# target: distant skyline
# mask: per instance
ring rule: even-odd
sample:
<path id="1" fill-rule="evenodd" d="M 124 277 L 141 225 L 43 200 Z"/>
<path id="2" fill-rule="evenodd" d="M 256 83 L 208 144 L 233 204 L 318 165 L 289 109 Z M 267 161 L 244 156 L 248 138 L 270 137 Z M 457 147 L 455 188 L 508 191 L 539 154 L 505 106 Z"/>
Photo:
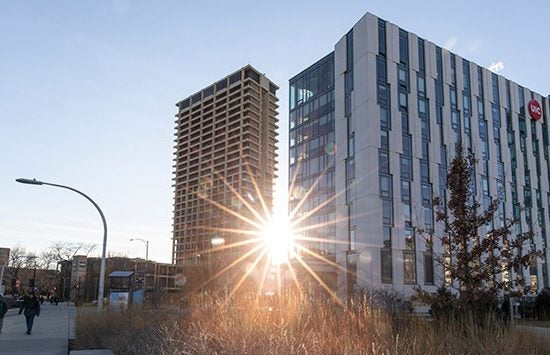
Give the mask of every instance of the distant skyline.
<path id="1" fill-rule="evenodd" d="M 19 177 L 35 178 L 72 186 L 90 195 L 105 212 L 109 228 L 108 252 L 143 258 L 146 250 L 141 242 L 129 242 L 130 238 L 150 239 L 149 259 L 170 263 L 173 191 L 171 185 L 175 103 L 247 64 L 251 64 L 279 86 L 280 122 L 278 202 L 284 201 L 287 182 L 288 142 L 288 80 L 315 60 L 332 51 L 332 47 L 366 12 L 370 12 L 485 67 L 545 96 L 550 94 L 547 38 L 550 33 L 547 23 L 550 3 L 543 1 L 466 2 L 416 1 L 349 1 L 345 3 L 296 2 L 204 1 L 190 4 L 179 1 L 148 2 L 144 1 L 56 2 L 0 0 L 0 181 L 0 248 L 19 245 L 37 253 L 55 241 L 79 241 L 101 245 L 101 221 L 93 206 L 80 196 L 65 190 L 17 184 L 14 180 Z"/>

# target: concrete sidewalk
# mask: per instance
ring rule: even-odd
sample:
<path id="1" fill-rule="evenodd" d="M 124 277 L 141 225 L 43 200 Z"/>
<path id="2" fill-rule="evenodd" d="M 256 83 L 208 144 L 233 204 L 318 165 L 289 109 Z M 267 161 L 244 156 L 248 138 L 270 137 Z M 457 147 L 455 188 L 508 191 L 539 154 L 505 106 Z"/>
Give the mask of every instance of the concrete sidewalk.
<path id="1" fill-rule="evenodd" d="M 0 354 L 33 355 L 43 354 L 48 355 L 61 354 L 66 355 L 68 352 L 68 340 L 74 337 L 74 329 L 75 307 L 64 303 L 54 306 L 44 303 L 39 317 L 35 318 L 32 334 L 30 335 L 25 334 L 26 330 L 26 324 L 24 315 L 18 315 L 18 309 L 10 309 L 6 315 L 0 337 Z"/>

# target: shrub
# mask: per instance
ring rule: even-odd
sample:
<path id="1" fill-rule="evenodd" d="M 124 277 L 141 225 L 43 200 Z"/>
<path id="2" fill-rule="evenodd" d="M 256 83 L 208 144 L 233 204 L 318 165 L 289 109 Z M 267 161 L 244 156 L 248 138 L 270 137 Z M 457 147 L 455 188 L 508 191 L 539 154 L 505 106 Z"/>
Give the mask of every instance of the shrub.
<path id="1" fill-rule="evenodd" d="M 537 296 L 535 300 L 535 315 L 537 319 L 542 320 L 550 320 L 550 288 L 544 288 Z"/>
<path id="2" fill-rule="evenodd" d="M 161 313 L 144 310 L 111 313 L 79 312 L 77 319 L 77 343 L 89 347 L 111 348 L 116 354 L 280 354 L 284 353 L 313 354 L 445 354 L 481 353 L 486 354 L 541 354 L 550 353 L 550 344 L 535 335 L 502 327 L 491 326 L 493 319 L 486 319 L 484 324 L 455 319 L 445 324 L 416 319 L 403 313 L 396 313 L 401 317 L 399 322 L 393 321 L 391 316 L 366 298 L 348 310 L 325 299 L 301 295 L 279 295 L 267 302 L 253 295 L 242 295 L 227 302 L 224 298 L 206 292 L 191 297 L 187 312 L 165 311 Z"/>

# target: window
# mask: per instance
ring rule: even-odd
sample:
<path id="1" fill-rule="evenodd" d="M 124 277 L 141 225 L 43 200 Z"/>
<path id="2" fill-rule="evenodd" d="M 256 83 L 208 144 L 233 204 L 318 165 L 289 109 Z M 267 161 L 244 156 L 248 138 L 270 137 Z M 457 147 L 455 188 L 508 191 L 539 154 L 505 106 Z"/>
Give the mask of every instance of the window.
<path id="1" fill-rule="evenodd" d="M 401 156 L 400 162 L 401 166 L 401 176 L 403 179 L 412 180 L 413 176 L 412 175 L 412 159 L 404 156 Z"/>
<path id="2" fill-rule="evenodd" d="M 391 249 L 382 249 L 381 252 L 381 282 L 384 283 L 392 283 L 392 254 Z"/>
<path id="3" fill-rule="evenodd" d="M 387 79 L 386 74 L 387 73 L 386 68 L 386 61 L 384 57 L 377 57 L 377 78 L 378 82 L 385 84 L 387 83 Z"/>
<path id="4" fill-rule="evenodd" d="M 230 85 L 235 83 L 241 80 L 241 73 L 239 70 L 239 72 L 234 74 L 229 77 L 229 83 Z"/>
<path id="5" fill-rule="evenodd" d="M 352 226 L 350 230 L 349 238 L 350 246 L 349 245 L 351 251 L 356 249 L 356 226 Z"/>
<path id="6" fill-rule="evenodd" d="M 347 159 L 347 179 L 350 180 L 354 179 L 355 177 L 355 162 L 354 157 L 351 157 Z"/>
<path id="7" fill-rule="evenodd" d="M 389 149 L 389 141 L 388 132 L 384 130 L 382 130 L 381 133 L 381 149 L 388 151 Z"/>
<path id="8" fill-rule="evenodd" d="M 416 284 L 416 273 L 415 256 L 414 252 L 409 252 L 405 251 L 403 252 L 404 272 L 404 284 Z"/>
<path id="9" fill-rule="evenodd" d="M 427 113 L 427 100 L 423 98 L 419 98 L 418 101 L 418 109 L 419 115 L 426 115 Z"/>
<path id="10" fill-rule="evenodd" d="M 424 73 L 425 71 L 425 61 L 424 44 L 424 40 L 420 38 L 418 40 L 418 47 L 419 67 L 419 71 L 420 73 Z"/>
<path id="11" fill-rule="evenodd" d="M 382 199 L 382 212 L 383 224 L 390 225 L 394 224 L 393 223 L 393 210 L 392 201 L 389 199 Z"/>
<path id="12" fill-rule="evenodd" d="M 399 107 L 402 109 L 407 110 L 408 106 L 407 99 L 407 93 L 399 91 Z"/>
<path id="13" fill-rule="evenodd" d="M 411 199 L 411 186 L 410 182 L 406 180 L 402 180 L 401 183 L 401 189 L 402 201 L 405 202 L 410 203 Z"/>
<path id="14" fill-rule="evenodd" d="M 386 52 L 386 24 L 384 20 L 380 19 L 378 21 L 378 48 L 380 55 L 381 55 L 385 56 Z"/>
<path id="15" fill-rule="evenodd" d="M 403 206 L 403 218 L 406 226 L 411 224 L 411 205 L 406 203 L 404 203 Z"/>
<path id="16" fill-rule="evenodd" d="M 353 157 L 355 154 L 355 140 L 354 133 L 352 133 L 348 138 L 348 155 L 349 157 Z"/>
<path id="17" fill-rule="evenodd" d="M 417 79 L 417 86 L 419 95 L 424 96 L 426 96 L 425 79 L 424 77 L 418 76 Z"/>
<path id="18" fill-rule="evenodd" d="M 389 155 L 387 151 L 379 150 L 379 172 L 389 174 Z"/>
<path id="19" fill-rule="evenodd" d="M 403 155 L 407 156 L 408 157 L 412 157 L 412 139 L 411 135 L 403 135 L 403 141 L 402 139 L 403 147 Z"/>
<path id="20" fill-rule="evenodd" d="M 260 82 L 260 78 L 259 74 L 255 71 L 251 69 L 246 69 L 245 72 L 245 78 L 250 78 L 258 83 Z M 276 92 L 276 87 L 275 90 Z"/>
<path id="21" fill-rule="evenodd" d="M 382 130 L 391 130 L 391 122 L 389 110 L 386 109 L 381 107 L 380 110 L 380 126 Z"/>
<path id="22" fill-rule="evenodd" d="M 408 134 L 409 132 L 409 123 L 408 114 L 405 112 L 401 112 L 402 130 L 402 131 L 404 134 Z"/>
<path id="23" fill-rule="evenodd" d="M 421 159 L 420 162 L 421 181 L 429 181 L 429 165 L 427 161 Z"/>
<path id="24" fill-rule="evenodd" d="M 392 242 L 391 237 L 392 239 L 391 231 L 391 227 L 389 226 L 383 226 L 383 241 L 384 247 L 388 247 L 387 248 L 391 247 Z"/>
<path id="25" fill-rule="evenodd" d="M 379 83 L 378 84 L 378 104 L 383 105 L 389 105 L 389 99 L 388 86 L 387 84 Z"/>
<path id="26" fill-rule="evenodd" d="M 392 180 L 391 176 L 385 175 L 380 175 L 380 196 L 384 198 L 391 198 L 392 196 Z"/>
<path id="27" fill-rule="evenodd" d="M 408 41 L 408 33 L 400 28 L 399 33 L 399 50 L 400 62 L 406 65 L 408 65 L 409 50 Z"/>
<path id="28" fill-rule="evenodd" d="M 405 68 L 401 66 L 399 66 L 398 69 L 398 77 L 399 85 L 405 89 L 409 88 L 408 87 L 408 77 L 407 72 Z"/>
<path id="29" fill-rule="evenodd" d="M 431 206 L 432 204 L 432 189 L 431 184 L 429 184 L 423 183 L 422 186 L 422 204 L 426 206 Z"/>
<path id="30" fill-rule="evenodd" d="M 433 253 L 431 252 L 425 252 L 424 255 L 424 268 L 425 274 L 424 276 L 426 285 L 433 285 L 434 283 L 434 270 L 433 257 Z"/>

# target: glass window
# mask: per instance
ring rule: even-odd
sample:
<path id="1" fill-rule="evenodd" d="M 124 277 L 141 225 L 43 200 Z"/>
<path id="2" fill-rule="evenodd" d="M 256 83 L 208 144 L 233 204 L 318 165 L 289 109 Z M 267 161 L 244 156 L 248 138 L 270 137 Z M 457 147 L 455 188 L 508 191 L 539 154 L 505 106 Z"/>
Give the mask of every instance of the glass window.
<path id="1" fill-rule="evenodd" d="M 409 123 L 408 114 L 405 112 L 401 112 L 402 127 L 402 131 L 404 134 L 408 134 L 409 132 Z"/>
<path id="2" fill-rule="evenodd" d="M 408 105 L 407 100 L 407 93 L 399 91 L 399 105 L 401 109 L 407 110 Z"/>
<path id="3" fill-rule="evenodd" d="M 381 135 L 381 149 L 388 151 L 389 149 L 389 142 L 388 131 L 382 130 L 380 131 Z"/>
<path id="4" fill-rule="evenodd" d="M 378 82 L 386 84 L 387 80 L 386 75 L 387 71 L 386 70 L 386 61 L 384 57 L 377 57 L 377 78 Z"/>
<path id="5" fill-rule="evenodd" d="M 418 92 L 420 95 L 425 96 L 426 94 L 425 82 L 425 78 L 420 76 L 417 77 L 417 82 Z"/>
<path id="6" fill-rule="evenodd" d="M 409 181 L 405 180 L 401 180 L 401 187 L 402 201 L 405 202 L 409 202 L 410 204 L 411 198 L 411 186 Z"/>
<path id="7" fill-rule="evenodd" d="M 389 156 L 388 152 L 383 150 L 379 150 L 379 170 L 382 174 L 383 173 L 389 174 Z"/>
<path id="8" fill-rule="evenodd" d="M 399 48 L 400 62 L 404 64 L 408 65 L 409 50 L 408 41 L 408 33 L 400 28 L 399 35 Z"/>
<path id="9" fill-rule="evenodd" d="M 429 181 L 429 166 L 428 162 L 424 160 L 420 160 L 420 164 L 421 178 L 423 181 Z"/>
<path id="10" fill-rule="evenodd" d="M 379 83 L 378 84 L 378 104 L 385 105 L 389 105 L 389 99 L 388 86 L 387 84 Z"/>
<path id="11" fill-rule="evenodd" d="M 355 154 L 355 138 L 354 134 L 351 134 L 348 139 L 348 155 L 349 157 L 353 157 Z"/>
<path id="12" fill-rule="evenodd" d="M 391 130 L 391 124 L 390 115 L 389 111 L 385 108 L 381 107 L 380 110 L 380 125 L 382 130 Z"/>
<path id="13" fill-rule="evenodd" d="M 425 206 L 424 209 L 424 227 L 428 229 L 433 229 L 433 210 L 431 206 Z"/>
<path id="14" fill-rule="evenodd" d="M 390 225 L 394 224 L 393 223 L 393 210 L 392 201 L 389 199 L 382 199 L 382 212 L 383 224 Z"/>
<path id="15" fill-rule="evenodd" d="M 407 284 L 416 284 L 416 273 L 415 256 L 414 252 L 408 252 L 404 251 L 403 253 L 404 269 L 404 283 Z"/>
<path id="16" fill-rule="evenodd" d="M 406 225 L 410 225 L 411 221 L 411 205 L 409 204 L 404 203 L 403 206 L 403 217 L 405 224 Z"/>
<path id="17" fill-rule="evenodd" d="M 405 88 L 409 87 L 408 86 L 408 83 L 407 72 L 405 68 L 400 66 L 398 68 L 398 75 L 399 85 Z"/>
<path id="18" fill-rule="evenodd" d="M 378 21 L 378 49 L 380 54 L 385 56 L 386 52 L 386 25 L 384 20 L 380 19 Z"/>
<path id="19" fill-rule="evenodd" d="M 401 177 L 408 180 L 412 180 L 413 176 L 412 175 L 412 161 L 410 158 L 402 156 L 400 160 L 401 168 Z"/>
<path id="20" fill-rule="evenodd" d="M 427 100 L 423 98 L 419 98 L 418 101 L 418 105 L 419 115 L 426 115 L 427 113 Z"/>
<path id="21" fill-rule="evenodd" d="M 392 240 L 391 227 L 389 226 L 383 226 L 383 241 L 384 247 L 391 247 Z"/>
<path id="22" fill-rule="evenodd" d="M 425 284 L 428 285 L 433 285 L 434 283 L 434 272 L 433 253 L 431 252 L 425 252 L 424 254 L 424 258 Z"/>
<path id="23" fill-rule="evenodd" d="M 381 252 L 381 282 L 384 283 L 392 283 L 392 254 L 391 249 L 382 249 Z"/>
<path id="24" fill-rule="evenodd" d="M 432 202 L 432 189 L 431 184 L 422 183 L 422 202 L 424 205 L 431 206 Z"/>
<path id="25" fill-rule="evenodd" d="M 411 135 L 406 134 L 408 135 L 403 135 L 403 141 L 402 139 L 403 147 L 403 153 L 405 156 L 412 157 L 412 139 Z"/>
<path id="26" fill-rule="evenodd" d="M 347 159 L 347 179 L 350 180 L 354 179 L 355 177 L 355 161 L 353 157 L 351 157 Z"/>
<path id="27" fill-rule="evenodd" d="M 424 44 L 424 40 L 420 38 L 418 40 L 418 47 L 419 67 L 419 72 L 423 73 L 425 70 L 425 61 Z"/>
<path id="28" fill-rule="evenodd" d="M 390 198 L 392 197 L 392 180 L 391 176 L 387 175 L 380 175 L 380 195 L 381 197 Z"/>

